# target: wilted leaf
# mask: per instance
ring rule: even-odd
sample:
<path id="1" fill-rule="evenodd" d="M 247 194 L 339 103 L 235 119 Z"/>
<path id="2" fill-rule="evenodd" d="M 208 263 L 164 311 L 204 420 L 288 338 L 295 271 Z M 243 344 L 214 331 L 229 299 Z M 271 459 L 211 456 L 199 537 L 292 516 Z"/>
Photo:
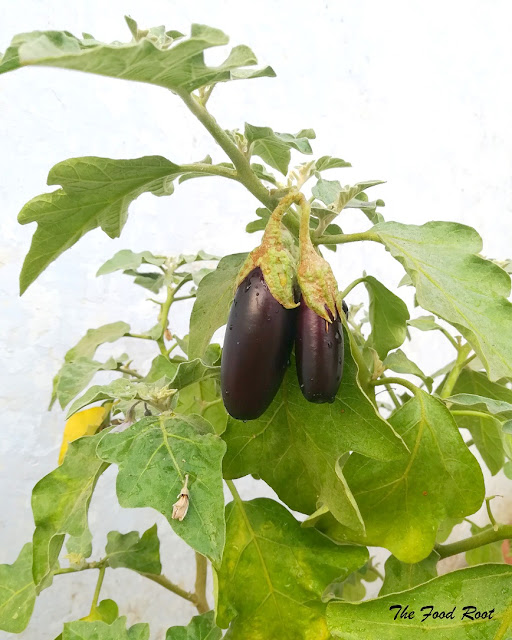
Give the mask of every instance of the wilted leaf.
<path id="1" fill-rule="evenodd" d="M 247 256 L 246 252 L 227 256 L 221 259 L 216 270 L 209 274 L 200 282 L 190 320 L 189 349 L 189 358 L 193 359 L 198 357 L 202 357 L 215 331 L 226 323 L 228 315 L 235 293 L 235 285 L 238 274 Z"/>
<path id="2" fill-rule="evenodd" d="M 392 426 L 403 438 L 411 453 L 398 459 L 387 462 L 372 460 L 356 453 L 351 455 L 344 468 L 345 477 L 360 509 L 366 528 L 366 535 L 359 538 L 327 516 L 315 525 L 336 539 L 358 540 L 364 544 L 387 547 L 401 562 L 417 563 L 428 556 L 434 547 L 438 525 L 447 517 L 464 517 L 478 510 L 484 498 L 485 490 L 480 466 L 465 444 L 450 413 L 441 401 L 419 390 L 417 396 L 398 409 L 389 419 Z"/>
<path id="3" fill-rule="evenodd" d="M 313 529 L 302 529 L 300 525 L 284 507 L 269 499 L 261 498 L 248 502 L 232 502 L 226 507 L 227 543 L 223 562 L 218 572 L 218 604 L 217 623 L 224 628 L 230 626 L 225 638 L 232 640 L 256 640 L 267 638 L 286 640 L 327 640 L 329 636 L 324 617 L 325 606 L 321 601 L 321 595 L 329 583 L 338 578 L 344 578 L 364 564 L 368 558 L 367 550 L 363 547 L 336 545 Z"/>
<path id="4" fill-rule="evenodd" d="M 26 256 L 20 277 L 21 293 L 62 253 L 71 247 L 86 233 L 100 226 L 110 238 L 118 238 L 128 217 L 128 205 L 146 191 L 158 195 L 167 195 L 165 184 L 180 172 L 179 166 L 159 156 L 149 156 L 136 159 L 122 160 L 94 157 L 85 157 L 68 159 L 54 166 L 48 176 L 48 185 L 62 185 L 60 189 L 35 197 L 24 206 L 18 217 L 19 224 L 38 223 L 29 252 Z"/>
<path id="5" fill-rule="evenodd" d="M 96 456 L 96 445 L 105 434 L 101 433 L 94 436 L 86 436 L 72 442 L 62 464 L 35 484 L 32 495 L 32 508 L 36 527 L 33 540 L 33 571 L 34 581 L 38 590 L 46 585 L 47 579 L 51 579 L 51 574 L 56 565 L 66 534 L 76 537 L 82 536 L 88 527 L 88 506 L 98 478 L 109 465 Z"/>
<path id="6" fill-rule="evenodd" d="M 90 408 L 73 415 L 67 421 L 64 429 L 63 438 L 59 454 L 58 465 L 62 464 L 70 442 L 72 442 L 85 435 L 94 435 L 109 413 L 112 405 L 110 402 L 103 406 Z"/>
<path id="7" fill-rule="evenodd" d="M 12 565 L 6 564 L 0 565 L 0 630 L 12 633 L 19 633 L 25 629 L 31 617 L 36 597 L 36 592 L 32 574 L 32 544 L 27 542 L 22 549 L 17 559 Z"/>
<path id="8" fill-rule="evenodd" d="M 308 139 L 316 138 L 313 130 L 303 130 L 297 134 L 278 133 L 267 127 L 258 127 L 245 123 L 245 136 L 249 145 L 249 150 L 252 155 L 256 155 L 260 157 L 269 165 L 283 174 L 287 174 L 291 156 L 290 149 L 294 149 L 304 154 L 311 154 L 312 150 Z"/>
<path id="9" fill-rule="evenodd" d="M 485 260 L 478 255 L 482 249 L 482 240 L 474 229 L 457 223 L 443 222 L 432 222 L 419 226 L 389 222 L 376 225 L 372 230 L 385 245 L 388 250 L 404 267 L 415 285 L 418 303 L 425 309 L 431 311 L 451 324 L 467 339 L 482 361 L 492 380 L 512 376 L 512 305 L 507 299 L 510 294 L 510 276 L 491 261 Z"/>
<path id="10" fill-rule="evenodd" d="M 368 345 L 376 350 L 381 360 L 385 358 L 388 352 L 402 345 L 406 337 L 409 314 L 406 304 L 397 296 L 390 291 L 378 280 L 371 276 L 365 276 L 364 280 L 369 296 L 369 317 L 372 330 L 368 340 Z"/>
<path id="11" fill-rule="evenodd" d="M 417 563 L 405 563 L 400 561 L 392 555 L 387 559 L 384 569 L 384 581 L 378 596 L 383 596 L 391 593 L 395 593 L 408 590 L 427 581 L 437 577 L 437 564 L 440 558 L 437 552 L 433 551 L 428 557 Z"/>
<path id="12" fill-rule="evenodd" d="M 344 640 L 412 640 L 420 637 L 429 640 L 466 640 L 470 638 L 485 640 L 505 640 L 508 636 L 507 631 L 512 620 L 512 567 L 496 565 L 484 565 L 453 572 L 430 581 L 411 590 L 389 595 L 355 605 L 337 602 L 329 604 L 327 610 L 327 620 L 332 636 Z M 397 606 L 408 607 L 408 612 L 415 612 L 413 619 L 401 618 L 399 608 L 389 609 Z M 449 613 L 454 608 L 453 619 L 444 617 L 433 618 L 433 611 Z M 488 613 L 476 619 L 476 610 Z M 424 620 L 424 615 L 432 614 Z M 492 619 L 488 616 L 492 610 Z"/>
<path id="13" fill-rule="evenodd" d="M 0 74 L 27 65 L 50 66 L 78 70 L 118 78 L 154 84 L 176 92 L 183 91 L 188 92 L 213 83 L 275 75 L 270 67 L 253 70 L 243 68 L 258 63 L 249 47 L 242 45 L 234 47 L 224 62 L 216 67 L 208 67 L 204 61 L 204 51 L 209 48 L 227 44 L 229 39 L 222 31 L 203 25 L 192 24 L 190 38 L 174 40 L 165 35 L 155 38 L 155 30 L 151 29 L 130 43 L 113 42 L 107 45 L 91 38 L 78 39 L 67 31 L 38 31 L 17 35 L 0 61 Z"/>
<path id="14" fill-rule="evenodd" d="M 161 574 L 160 551 L 160 542 L 157 533 L 156 523 L 140 537 L 138 531 L 133 531 L 126 534 L 122 534 L 116 531 L 109 532 L 107 536 L 107 544 L 105 550 L 108 561 L 108 565 L 113 568 L 124 567 L 142 573 Z"/>
<path id="15" fill-rule="evenodd" d="M 215 563 L 220 561 L 224 545 L 225 528 L 223 508 L 224 502 L 223 496 L 221 464 L 226 446 L 219 437 L 213 434 L 211 425 L 198 416 L 163 415 L 144 418 L 123 432 L 105 435 L 98 447 L 98 453 L 104 460 L 118 464 L 117 495 L 122 507 L 153 507 L 165 516 L 176 533 L 197 551 L 208 557 Z M 172 519 L 172 507 L 184 483 L 187 473 L 189 477 L 190 504 L 188 513 L 182 522 Z"/>
<path id="16" fill-rule="evenodd" d="M 220 640 L 222 637 L 222 630 L 215 625 L 215 615 L 214 611 L 210 611 L 201 615 L 193 617 L 190 623 L 186 627 L 182 626 L 176 626 L 168 629 L 166 635 L 166 640 Z"/>
<path id="17" fill-rule="evenodd" d="M 245 423 L 230 418 L 224 435 L 228 448 L 224 461 L 224 477 L 235 478 L 250 474 L 256 474 L 267 482 L 291 509 L 310 514 L 322 505 L 328 506 L 335 516 L 348 526 L 363 531 L 358 508 L 346 484 L 341 458 L 347 451 L 356 450 L 381 460 L 404 455 L 403 444 L 390 427 L 377 413 L 373 405 L 360 388 L 356 379 L 357 371 L 348 346 L 348 340 L 345 335 L 345 361 L 342 382 L 334 404 L 315 405 L 305 400 L 298 384 L 294 365 L 290 367 L 273 402 L 261 418 Z"/>

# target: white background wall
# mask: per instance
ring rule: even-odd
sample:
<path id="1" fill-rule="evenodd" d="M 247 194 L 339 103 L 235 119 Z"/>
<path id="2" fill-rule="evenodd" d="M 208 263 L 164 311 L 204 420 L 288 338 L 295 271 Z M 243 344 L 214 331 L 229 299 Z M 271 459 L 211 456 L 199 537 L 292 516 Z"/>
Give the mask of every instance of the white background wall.
<path id="1" fill-rule="evenodd" d="M 484 237 L 484 254 L 503 259 L 509 256 L 512 179 L 511 4 L 505 0 L 419 3 L 367 0 L 356 2 L 269 1 L 120 1 L 4 0 L 0 25 L 0 49 L 4 51 L 14 33 L 39 29 L 66 29 L 78 35 L 84 30 L 105 41 L 130 39 L 122 14 L 131 14 L 143 28 L 160 24 L 187 32 L 191 22 L 207 23 L 230 33 L 232 44 L 250 44 L 263 64 L 272 64 L 279 77 L 221 86 L 214 93 L 209 107 L 225 128 L 243 127 L 244 121 L 291 132 L 310 126 L 316 128 L 315 155 L 336 154 L 352 162 L 354 169 L 333 172 L 327 177 L 347 183 L 371 178 L 389 181 L 372 192 L 386 201 L 385 217 L 403 222 L 422 223 L 430 219 L 455 220 L 475 226 Z M 53 377 L 66 350 L 89 328 L 124 318 L 137 332 L 153 325 L 154 305 L 121 274 L 95 279 L 96 268 L 122 247 L 170 254 L 204 249 L 219 255 L 251 249 L 258 239 L 243 232 L 258 203 L 238 185 L 215 178 L 188 182 L 166 200 L 144 195 L 134 205 L 121 239 L 111 241 L 100 230 L 90 233 L 48 269 L 19 299 L 17 278 L 35 226 L 17 226 L 16 215 L 26 201 L 44 190 L 49 167 L 70 156 L 93 155 L 127 158 L 158 154 L 180 163 L 198 160 L 210 152 L 216 161 L 224 161 L 222 154 L 172 93 L 156 87 L 52 69 L 30 68 L 0 77 L 1 189 L 0 294 L 1 318 L 0 562 L 12 562 L 33 531 L 29 492 L 37 480 L 55 467 L 64 421 L 62 411 L 46 412 Z M 190 588 L 192 554 L 154 511 L 113 508 L 115 472 L 112 468 L 101 478 L 91 506 L 91 523 L 95 536 L 95 553 L 100 554 L 108 530 L 142 530 L 157 520 L 162 539 L 164 571 L 174 580 Z M 108 572 L 101 597 L 114 597 L 130 621 L 151 621 L 153 638 L 162 638 L 165 627 L 188 621 L 193 609 L 152 583 L 121 569 Z M 87 614 L 96 576 L 91 573 L 60 577 L 38 600 L 30 627 L 19 637 L 25 640 L 56 637 L 64 622 Z M 346 246 L 330 257 L 341 287 L 365 270 L 393 288 L 402 276 L 401 268 L 379 246 Z M 407 352 L 431 372 L 452 356 L 444 342 L 431 333 L 420 335 Z M 141 368 L 156 354 L 132 342 L 110 347 L 116 355 L 129 347 Z M 184 303 L 170 318 L 173 331 L 185 334 L 190 308 Z M 367 227 L 358 215 L 347 214 L 342 221 L 345 232 Z M 245 498 L 266 491 L 253 480 L 239 483 Z M 350 294 L 352 304 L 365 298 L 359 289 Z M 219 61 L 225 52 L 211 51 L 208 60 Z M 500 480 L 490 485 L 490 492 L 500 492 Z"/>

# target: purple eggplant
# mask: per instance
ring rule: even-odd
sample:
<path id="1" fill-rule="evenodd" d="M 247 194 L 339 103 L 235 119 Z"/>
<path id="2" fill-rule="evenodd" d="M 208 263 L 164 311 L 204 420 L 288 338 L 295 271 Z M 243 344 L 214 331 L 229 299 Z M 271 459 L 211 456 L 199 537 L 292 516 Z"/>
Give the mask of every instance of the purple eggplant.
<path id="1" fill-rule="evenodd" d="M 279 388 L 287 368 L 295 334 L 296 309 L 286 309 L 272 296 L 259 267 L 252 270 L 238 287 L 229 315 L 223 349 L 221 364 L 221 386 L 223 402 L 228 413 L 236 419 L 245 420 L 255 419 L 262 415 L 272 401 Z"/>
<path id="2" fill-rule="evenodd" d="M 298 313 L 295 350 L 297 373 L 301 391 L 307 400 L 314 403 L 334 402 L 342 378 L 344 351 L 344 344 L 342 326 L 339 316 L 334 319 L 331 314 L 332 322 L 328 322 L 312 310 L 302 296 Z"/>

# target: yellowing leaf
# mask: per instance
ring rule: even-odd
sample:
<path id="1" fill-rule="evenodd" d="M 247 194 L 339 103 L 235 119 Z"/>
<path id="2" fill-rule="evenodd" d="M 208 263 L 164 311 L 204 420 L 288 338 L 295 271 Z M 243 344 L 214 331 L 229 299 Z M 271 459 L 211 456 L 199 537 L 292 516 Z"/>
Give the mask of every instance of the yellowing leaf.
<path id="1" fill-rule="evenodd" d="M 99 427 L 103 422 L 112 407 L 112 403 L 107 403 L 103 406 L 90 408 L 73 415 L 67 420 L 63 434 L 63 438 L 59 454 L 58 465 L 62 464 L 64 458 L 68 448 L 69 443 L 85 435 L 94 435 Z"/>

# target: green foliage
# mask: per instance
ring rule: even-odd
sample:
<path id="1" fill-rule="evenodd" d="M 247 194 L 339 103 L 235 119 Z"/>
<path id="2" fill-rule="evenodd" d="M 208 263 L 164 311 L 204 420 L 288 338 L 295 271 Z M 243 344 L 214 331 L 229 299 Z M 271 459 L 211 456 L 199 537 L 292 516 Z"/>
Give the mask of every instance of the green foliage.
<path id="1" fill-rule="evenodd" d="M 512 538 L 512 527 L 496 523 L 471 527 L 471 536 L 461 542 L 444 543 L 455 525 L 480 508 L 485 496 L 482 472 L 469 448 L 474 444 L 493 475 L 502 469 L 512 479 L 512 308 L 510 296 L 510 259 L 499 262 L 481 258 L 481 239 L 473 229 L 456 223 L 430 222 L 422 226 L 383 221 L 381 199 L 370 201 L 365 191 L 382 181 L 370 181 L 344 186 L 337 180 L 324 180 L 322 172 L 351 166 L 339 157 L 323 156 L 290 168 L 292 150 L 311 155 L 312 128 L 289 134 L 247 124 L 242 131 L 222 129 L 206 106 L 218 82 L 275 75 L 270 67 L 252 68 L 257 60 L 248 46 L 236 46 L 218 67 L 205 64 L 204 51 L 229 42 L 223 31 L 194 24 L 189 37 L 161 26 L 145 30 L 127 17 L 132 42 L 104 44 L 87 33 L 80 39 L 65 31 L 41 31 L 17 35 L 0 61 L 0 74 L 29 65 L 59 67 L 162 86 L 182 100 L 229 157 L 215 163 L 210 156 L 191 164 L 177 164 L 159 156 L 125 160 L 91 157 L 67 159 L 51 168 L 47 185 L 59 187 L 28 202 L 19 214 L 20 224 L 38 223 L 19 279 L 22 292 L 63 252 L 96 227 L 114 239 L 122 233 L 131 203 L 142 194 L 172 195 L 176 183 L 213 175 L 244 185 L 261 205 L 246 231 L 263 231 L 282 197 L 295 198 L 304 216 L 291 206 L 281 220 L 286 249 L 297 256 L 308 237 L 322 249 L 360 240 L 379 241 L 407 270 L 400 284 L 415 286 L 415 305 L 433 313 L 411 319 L 406 304 L 377 279 L 364 273 L 345 289 L 364 282 L 369 296 L 368 312 L 360 322 L 355 306 L 344 323 L 345 357 L 343 379 L 334 403 L 315 405 L 303 399 L 292 358 L 280 389 L 264 415 L 245 424 L 227 416 L 220 389 L 221 347 L 210 343 L 215 332 L 226 323 L 246 253 L 235 253 L 220 259 L 204 251 L 175 257 L 123 249 L 101 265 L 96 275 L 122 272 L 154 295 L 160 311 L 144 333 L 133 333 L 123 320 L 91 329 L 67 354 L 53 382 L 53 398 L 72 415 L 90 404 L 106 402 L 66 424 L 59 466 L 36 484 L 32 494 L 35 534 L 12 565 L 0 565 L 0 629 L 14 634 L 26 629 L 37 594 L 62 573 L 100 570 L 88 616 L 66 624 L 58 640 L 149 640 L 148 624 L 127 627 L 115 601 L 99 599 L 105 572 L 121 567 L 153 581 L 196 607 L 199 613 L 186 627 L 169 627 L 165 640 L 221 640 L 223 627 L 229 640 L 415 639 L 504 638 L 512 632 L 512 569 L 504 564 L 502 541 Z M 88 508 L 99 477 L 111 462 L 118 466 L 117 497 L 122 508 L 152 507 L 165 516 L 173 531 L 196 551 L 196 582 L 192 593 L 163 575 L 156 524 L 144 533 L 110 531 L 103 557 L 93 559 L 93 535 L 88 526 Z M 441 330 L 456 352 L 455 358 L 430 377 L 400 349 L 412 337 L 409 327 L 424 331 Z M 139 372 L 127 354 L 97 361 L 97 347 L 124 338 L 152 346 L 150 370 Z M 260 498 L 244 503 L 231 480 L 251 474 L 267 483 L 286 505 Z M 366 545 L 385 547 L 393 553 L 385 565 L 380 598 L 353 605 L 366 597 L 365 583 L 381 578 L 368 556 Z M 174 302 L 195 297 L 188 337 L 176 336 L 168 315 Z M 410 610 L 430 605 L 458 612 L 453 619 L 393 617 L 390 607 L 399 603 Z M 357 209 L 375 226 L 346 236 L 334 221 L 342 211 L 345 219 Z M 437 577 L 437 561 L 462 551 L 472 568 Z M 210 611 L 206 590 L 207 558 L 213 567 L 216 611 Z M 460 614 L 465 605 L 494 611 L 492 618 L 464 619 Z M 89 386 L 98 371 L 116 371 L 119 377 L 106 384 Z M 426 391 L 400 377 L 384 378 L 384 370 L 419 377 Z M 225 509 L 223 478 L 235 499 Z M 312 197 L 300 190 L 313 177 Z M 298 522 L 286 507 L 308 516 Z M 471 439 L 465 443 L 459 431 L 469 430 Z M 293 268 L 287 281 L 292 297 Z M 99 414 L 91 425 L 89 413 Z"/>
<path id="2" fill-rule="evenodd" d="M 31 617 L 36 597 L 36 592 L 32 572 L 32 544 L 26 543 L 22 549 L 17 559 L 12 565 L 4 564 L 0 565 L 0 629 L 12 633 L 19 633 L 25 629 Z"/>
<path id="3" fill-rule="evenodd" d="M 319 600 L 325 587 L 336 578 L 343 578 L 363 565 L 369 559 L 365 547 L 339 546 L 312 529 L 302 529 L 300 525 L 284 507 L 269 499 L 261 498 L 248 502 L 234 501 L 226 507 L 227 543 L 224 559 L 217 575 L 219 597 L 217 623 L 224 628 L 230 625 L 226 638 L 234 640 L 265 638 L 278 638 L 294 640 L 312 638 L 325 639 L 329 637 L 324 617 L 325 605 Z"/>
<path id="4" fill-rule="evenodd" d="M 394 222 L 387 222 L 376 225 L 372 230 L 395 259 L 402 263 L 415 286 L 418 303 L 425 309 L 431 311 L 451 324 L 467 339 L 482 361 L 492 381 L 512 376 L 512 304 L 506 300 L 510 294 L 510 278 L 508 274 L 492 262 L 484 259 L 478 255 L 482 248 L 482 240 L 474 229 L 460 224 L 447 222 L 429 222 L 422 226 L 406 225 Z"/>
<path id="5" fill-rule="evenodd" d="M 81 537 L 88 528 L 88 508 L 96 482 L 108 465 L 96 455 L 96 446 L 104 434 L 100 433 L 94 436 L 80 438 L 70 444 L 63 464 L 43 478 L 35 485 L 32 495 L 32 508 L 36 527 L 33 539 L 33 579 L 38 591 L 51 584 L 53 570 L 58 567 L 58 559 L 66 534 L 76 537 Z"/>
<path id="6" fill-rule="evenodd" d="M 356 503 L 346 482 L 342 459 L 348 451 L 354 450 L 373 458 L 384 460 L 403 455 L 405 451 L 401 441 L 387 422 L 379 416 L 370 400 L 358 385 L 356 368 L 347 344 L 342 383 L 335 401 L 332 405 L 314 405 L 305 400 L 299 387 L 294 366 L 290 367 L 272 404 L 261 418 L 245 423 L 229 418 L 227 430 L 223 436 L 228 446 L 224 462 L 224 478 L 236 478 L 252 473 L 264 479 L 290 508 L 310 515 L 320 506 L 328 507 L 337 519 L 351 529 L 363 532 L 364 526 Z"/>
<path id="7" fill-rule="evenodd" d="M 327 614 L 328 625 L 333 637 L 348 640 L 372 638 L 400 640 L 412 640 L 420 627 L 421 636 L 428 639 L 465 640 L 472 638 L 504 639 L 511 620 L 512 579 L 512 567 L 485 565 L 454 572 L 432 580 L 411 590 L 389 595 L 357 605 L 336 602 L 328 605 Z M 464 606 L 475 606 L 480 612 L 493 612 L 492 618 L 462 619 Z M 433 610 L 449 612 L 455 607 L 453 620 L 431 616 L 422 622 L 424 616 L 429 610 L 419 611 L 424 606 L 432 606 Z M 414 619 L 400 618 L 394 619 L 398 609 L 390 611 L 389 607 L 399 605 L 408 607 L 408 612 L 415 611 Z M 445 635 L 448 628 L 449 637 Z"/>
<path id="8" fill-rule="evenodd" d="M 193 617 L 191 621 L 187 627 L 181 626 L 168 629 L 165 640 L 220 640 L 222 637 L 222 630 L 215 625 L 215 616 L 213 610 L 202 615 Z"/>
<path id="9" fill-rule="evenodd" d="M 163 415 L 144 418 L 122 433 L 106 434 L 99 443 L 98 454 L 103 460 L 118 464 L 117 493 L 120 504 L 125 507 L 153 507 L 165 516 L 176 533 L 197 551 L 218 563 L 222 556 L 225 539 L 221 461 L 225 450 L 225 445 L 212 431 L 211 424 L 198 416 Z M 185 475 L 189 475 L 190 505 L 188 514 L 183 521 L 172 520 L 172 505 L 185 482 Z"/>

